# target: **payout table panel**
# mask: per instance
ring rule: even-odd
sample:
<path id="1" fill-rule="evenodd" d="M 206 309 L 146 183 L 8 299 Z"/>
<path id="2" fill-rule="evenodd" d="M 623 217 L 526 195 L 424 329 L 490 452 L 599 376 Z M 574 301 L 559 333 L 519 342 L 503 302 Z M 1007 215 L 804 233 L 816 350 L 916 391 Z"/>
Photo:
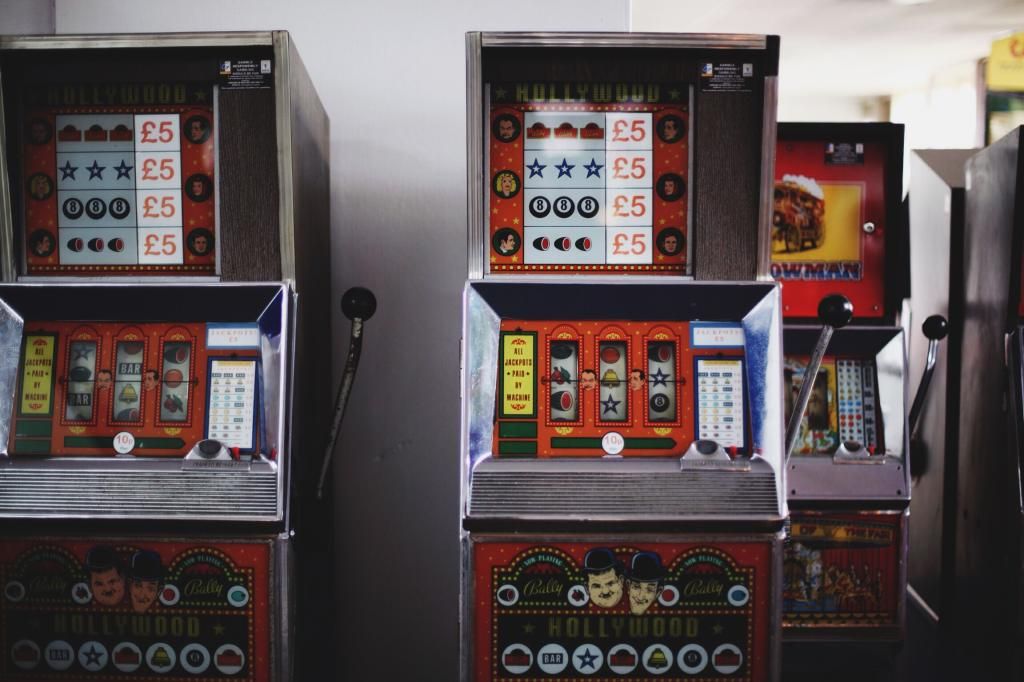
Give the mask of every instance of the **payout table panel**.
<path id="1" fill-rule="evenodd" d="M 216 231 L 214 90 L 212 84 L 182 83 L 120 83 L 57 85 L 28 88 L 24 95 L 22 149 L 23 217 L 26 275 L 164 273 L 214 275 L 216 267 L 215 238 Z"/>
<path id="2" fill-rule="evenodd" d="M 636 272 L 687 274 L 689 88 L 687 84 L 536 83 L 490 83 L 489 190 L 490 269 L 494 272 Z"/>

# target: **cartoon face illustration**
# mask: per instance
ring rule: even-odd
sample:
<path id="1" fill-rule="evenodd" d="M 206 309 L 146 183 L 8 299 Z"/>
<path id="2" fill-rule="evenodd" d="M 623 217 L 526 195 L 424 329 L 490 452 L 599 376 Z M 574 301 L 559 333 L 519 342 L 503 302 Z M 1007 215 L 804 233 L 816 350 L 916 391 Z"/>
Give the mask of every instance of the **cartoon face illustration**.
<path id="1" fill-rule="evenodd" d="M 588 390 L 595 389 L 597 386 L 596 373 L 591 369 L 585 369 L 580 373 L 579 386 L 582 389 Z"/>
<path id="2" fill-rule="evenodd" d="M 120 604 L 124 600 L 125 590 L 124 579 L 120 571 L 116 566 L 104 569 L 90 571 L 90 586 L 96 603 L 105 606 L 112 606 Z"/>
<path id="3" fill-rule="evenodd" d="M 662 591 L 662 587 L 658 581 L 638 581 L 630 579 L 628 582 L 629 606 L 632 614 L 637 615 L 643 614 L 657 599 Z"/>
<path id="4" fill-rule="evenodd" d="M 674 254 L 678 249 L 678 242 L 677 238 L 673 235 L 667 235 L 663 241 L 664 251 L 669 254 Z"/>
<path id="5" fill-rule="evenodd" d="M 663 136 L 666 141 L 673 141 L 679 136 L 679 129 L 675 119 L 669 118 L 664 121 L 663 128 Z"/>
<path id="6" fill-rule="evenodd" d="M 134 612 L 141 613 L 147 611 L 156 601 L 157 595 L 159 591 L 159 583 L 156 581 L 132 579 L 129 586 L 129 590 L 132 608 Z"/>
<path id="7" fill-rule="evenodd" d="M 144 389 L 147 391 L 151 390 L 157 387 L 159 380 L 157 373 L 155 370 L 150 369 L 145 372 L 143 381 Z"/>
<path id="8" fill-rule="evenodd" d="M 499 123 L 499 137 L 504 140 L 508 140 L 514 138 L 514 124 L 512 120 L 508 119 L 502 119 Z"/>
<path id="9" fill-rule="evenodd" d="M 630 389 L 634 391 L 642 389 L 644 386 L 644 372 L 639 369 L 632 369 L 630 373 L 629 383 Z"/>
<path id="10" fill-rule="evenodd" d="M 109 389 L 112 385 L 112 375 L 110 370 L 102 369 L 97 374 L 97 388 L 102 389 Z"/>
<path id="11" fill-rule="evenodd" d="M 208 243 L 207 238 L 203 235 L 197 235 L 193 241 L 194 250 L 197 254 L 202 255 L 206 253 L 208 249 Z"/>
<path id="12" fill-rule="evenodd" d="M 618 573 L 616 569 L 612 567 L 602 572 L 588 575 L 587 584 L 590 600 L 595 604 L 602 607 L 612 607 L 619 603 L 623 595 L 624 576 Z"/>

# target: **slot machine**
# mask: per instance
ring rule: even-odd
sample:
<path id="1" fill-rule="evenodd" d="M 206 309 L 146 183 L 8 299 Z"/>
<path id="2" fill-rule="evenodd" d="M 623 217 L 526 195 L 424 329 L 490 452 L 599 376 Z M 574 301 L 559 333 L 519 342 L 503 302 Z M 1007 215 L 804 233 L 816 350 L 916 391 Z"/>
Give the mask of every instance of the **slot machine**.
<path id="1" fill-rule="evenodd" d="M 21 37 L 0 38 L 3 149 L 0 197 L 0 486 L 0 617 L 0 677 L 13 682 L 41 679 L 203 679 L 288 680 L 304 650 L 295 651 L 294 584 L 316 560 L 295 560 L 309 529 L 300 523 L 313 458 L 325 446 L 330 398 L 327 383 L 316 380 L 328 341 L 327 119 L 291 39 L 286 32 L 248 33 Z"/>
<path id="2" fill-rule="evenodd" d="M 771 238 L 772 274 L 782 285 L 785 360 L 783 381 L 787 415 L 804 382 L 813 381 L 803 420 L 791 423 L 793 447 L 787 466 L 787 491 L 791 515 L 782 576 L 784 641 L 899 642 L 905 637 L 908 508 L 910 499 L 905 336 L 898 324 L 901 303 L 906 294 L 904 264 L 907 229 L 901 206 L 903 126 L 891 124 L 784 124 L 779 124 Z M 852 304 L 853 322 L 835 333 L 814 378 L 805 373 L 819 331 L 812 323 L 820 301 L 829 294 L 843 294 Z"/>
<path id="3" fill-rule="evenodd" d="M 786 508 L 781 397 L 781 311 L 778 287 L 766 278 L 778 39 L 772 36 L 468 33 L 469 275 L 463 301 L 461 679 L 475 682 L 521 679 L 777 679 L 779 664 L 778 582 Z"/>
<path id="4" fill-rule="evenodd" d="M 1022 245 L 1024 241 L 1024 174 L 1021 169 L 1022 128 L 1017 128 L 967 160 L 964 244 L 961 258 L 963 321 L 959 342 L 958 386 L 954 388 L 959 418 L 955 487 L 956 525 L 952 530 L 954 589 L 948 606 L 943 602 L 943 617 L 950 613 L 951 637 L 958 641 L 956 670 L 976 671 L 996 679 L 1019 679 L 1024 669 L 1024 605 L 1022 601 L 1024 522 L 1021 479 L 1024 413 L 1022 409 L 1022 300 Z M 992 651 L 1003 652 L 998 658 L 990 655 Z"/>

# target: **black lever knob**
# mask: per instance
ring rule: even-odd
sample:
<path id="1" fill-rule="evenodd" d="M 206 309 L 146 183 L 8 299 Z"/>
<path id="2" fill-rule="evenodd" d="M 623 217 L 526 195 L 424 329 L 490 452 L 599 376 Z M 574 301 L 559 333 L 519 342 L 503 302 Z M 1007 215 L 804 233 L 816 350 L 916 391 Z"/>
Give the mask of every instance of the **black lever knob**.
<path id="1" fill-rule="evenodd" d="M 351 320 L 358 318 L 364 321 L 372 317 L 375 312 L 377 304 L 374 294 L 368 289 L 361 287 L 352 287 L 345 292 L 341 299 L 341 308 L 344 315 Z"/>
<path id="2" fill-rule="evenodd" d="M 922 325 L 922 330 L 924 334 L 928 339 L 937 341 L 945 338 L 948 333 L 948 322 L 944 316 L 940 315 L 932 315 L 927 318 Z"/>
<path id="3" fill-rule="evenodd" d="M 818 307 L 818 315 L 819 319 L 822 323 L 830 326 L 836 330 L 845 326 L 852 320 L 853 314 L 853 306 L 849 299 L 840 294 L 830 294 L 821 300 Z"/>

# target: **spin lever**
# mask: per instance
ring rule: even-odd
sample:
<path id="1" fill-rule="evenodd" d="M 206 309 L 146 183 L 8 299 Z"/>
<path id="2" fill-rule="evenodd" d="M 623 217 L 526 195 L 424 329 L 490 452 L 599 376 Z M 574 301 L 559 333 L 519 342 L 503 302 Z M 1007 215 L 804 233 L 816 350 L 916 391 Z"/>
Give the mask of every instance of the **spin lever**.
<path id="1" fill-rule="evenodd" d="M 839 294 L 831 294 L 821 300 L 818 307 L 818 317 L 823 326 L 805 373 L 800 392 L 787 426 L 786 435 L 786 461 L 788 461 L 794 449 L 800 425 L 804 417 L 812 389 L 826 350 L 835 329 L 842 328 L 851 321 L 853 314 L 853 306 L 847 298 Z"/>
<path id="2" fill-rule="evenodd" d="M 317 499 L 322 499 L 326 476 L 337 441 L 348 400 L 358 366 L 361 351 L 364 322 L 374 315 L 376 308 L 376 298 L 370 290 L 360 287 L 353 287 L 345 292 L 341 300 L 341 308 L 344 315 L 352 321 L 348 354 L 335 403 L 335 411 L 326 449 L 323 456 L 323 462 L 317 488 Z"/>
<path id="3" fill-rule="evenodd" d="M 909 415 L 909 432 L 912 436 L 916 429 L 935 367 L 937 361 L 939 342 L 948 335 L 948 323 L 945 317 L 938 315 L 932 315 L 926 319 L 922 326 L 923 333 L 929 340 L 925 366 Z"/>

